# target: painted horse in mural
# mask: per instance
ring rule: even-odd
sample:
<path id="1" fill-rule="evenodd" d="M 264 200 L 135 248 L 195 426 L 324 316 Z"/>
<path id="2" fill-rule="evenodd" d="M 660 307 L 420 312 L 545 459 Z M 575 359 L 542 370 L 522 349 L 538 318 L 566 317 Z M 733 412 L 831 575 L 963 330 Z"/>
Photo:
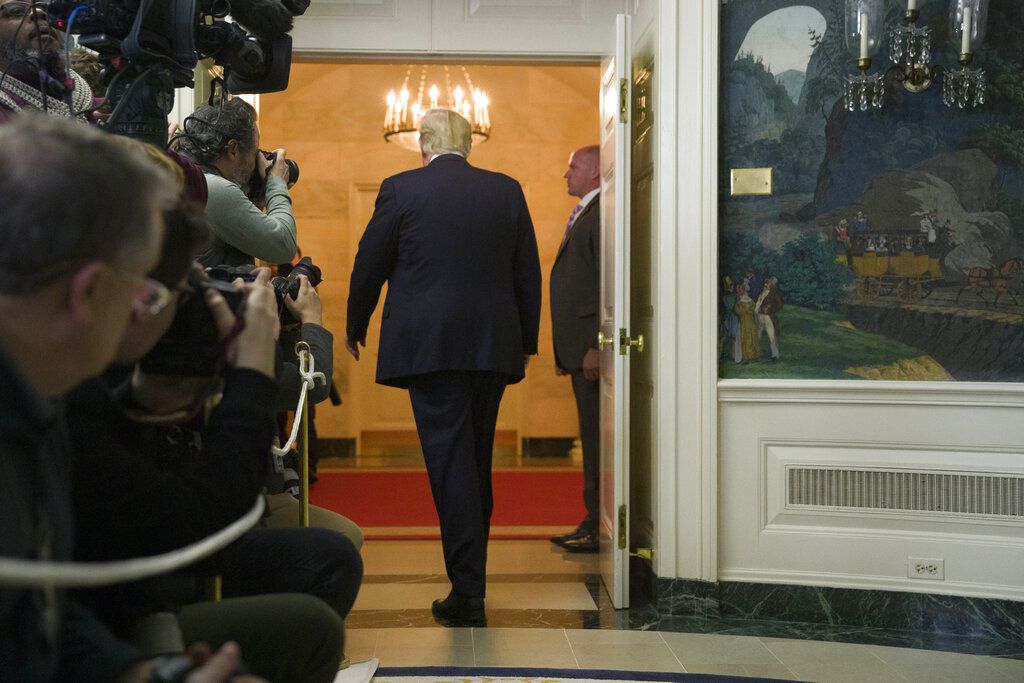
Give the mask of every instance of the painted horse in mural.
<path id="1" fill-rule="evenodd" d="M 969 290 L 975 291 L 980 299 L 991 307 L 997 306 L 1000 298 L 1004 295 L 1008 295 L 1013 301 L 1015 306 L 1020 304 L 1014 292 L 1024 270 L 1024 257 L 1014 257 L 1003 262 L 1000 266 L 993 268 L 974 267 L 967 272 L 967 281 L 957 294 L 956 301 L 958 303 L 963 292 Z M 993 301 L 989 303 L 984 294 L 986 290 L 992 290 L 995 294 Z"/>

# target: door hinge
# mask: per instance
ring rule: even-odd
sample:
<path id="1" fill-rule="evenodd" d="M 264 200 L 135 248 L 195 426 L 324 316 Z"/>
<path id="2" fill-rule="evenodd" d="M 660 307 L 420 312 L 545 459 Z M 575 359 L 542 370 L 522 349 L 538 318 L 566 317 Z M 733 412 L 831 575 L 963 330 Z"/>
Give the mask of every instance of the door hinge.
<path id="1" fill-rule="evenodd" d="M 627 506 L 624 504 L 619 506 L 618 513 L 618 532 L 617 543 L 618 549 L 623 550 L 627 548 L 627 529 L 628 519 Z"/>
<path id="2" fill-rule="evenodd" d="M 628 78 L 620 78 L 620 122 L 624 123 L 628 122 L 629 103 L 628 99 L 629 83 Z"/>

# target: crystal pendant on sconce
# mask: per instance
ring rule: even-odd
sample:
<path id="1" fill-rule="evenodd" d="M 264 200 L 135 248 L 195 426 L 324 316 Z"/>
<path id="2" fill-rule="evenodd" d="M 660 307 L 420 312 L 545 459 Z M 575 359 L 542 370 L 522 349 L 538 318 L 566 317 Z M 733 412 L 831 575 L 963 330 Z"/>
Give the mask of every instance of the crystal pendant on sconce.
<path id="1" fill-rule="evenodd" d="M 882 74 L 859 74 L 846 76 L 845 105 L 848 111 L 860 110 L 865 111 L 870 108 L 881 109 L 884 96 L 884 82 Z"/>
<path id="2" fill-rule="evenodd" d="M 986 84 L 985 73 L 983 69 L 972 69 L 965 66 L 957 70 L 950 70 L 945 73 L 943 84 L 943 102 L 947 107 L 972 108 L 985 103 L 985 92 Z"/>
<path id="3" fill-rule="evenodd" d="M 897 65 L 910 67 L 921 64 L 929 64 L 931 60 L 931 30 L 927 27 L 918 27 L 912 24 L 906 24 L 895 27 L 890 34 L 890 57 L 892 62 Z"/>

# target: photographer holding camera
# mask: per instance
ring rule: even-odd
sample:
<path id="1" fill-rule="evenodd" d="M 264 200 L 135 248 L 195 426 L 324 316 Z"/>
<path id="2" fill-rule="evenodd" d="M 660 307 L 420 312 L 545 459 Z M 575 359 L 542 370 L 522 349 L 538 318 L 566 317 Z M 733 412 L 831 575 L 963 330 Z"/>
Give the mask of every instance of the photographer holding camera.
<path id="1" fill-rule="evenodd" d="M 270 280 L 276 295 L 281 324 L 281 332 L 277 349 L 278 357 L 276 379 L 278 388 L 276 406 L 281 424 L 285 421 L 286 412 L 294 410 L 304 380 L 300 373 L 294 349 L 297 342 L 302 341 L 308 344 L 317 372 L 330 379 L 333 371 L 333 334 L 323 326 L 322 304 L 316 289 L 322 278 L 321 269 L 308 257 L 303 257 L 283 275 Z M 292 493 L 298 486 L 297 454 L 293 451 L 281 458 L 275 457 L 275 468 L 267 477 L 266 498 L 270 515 L 264 520 L 269 528 L 294 527 L 300 515 L 298 502 Z M 358 549 L 362 547 L 364 535 L 355 522 L 333 511 L 310 505 L 310 526 L 340 532 Z M 253 270 L 248 266 L 216 266 L 207 270 L 211 278 L 229 283 L 237 278 L 251 279 Z M 306 398 L 311 414 L 314 406 L 330 397 L 331 383 L 329 379 L 310 388 Z M 311 454 L 309 463 L 311 478 L 315 476 L 316 459 Z M 288 437 L 282 434 L 280 438 L 283 443 Z"/>
<path id="2" fill-rule="evenodd" d="M 242 99 L 233 98 L 216 105 L 203 105 L 185 120 L 182 132 L 174 138 L 174 147 L 203 168 L 209 189 L 206 214 L 214 233 L 213 245 L 197 259 L 205 266 L 254 264 L 256 259 L 277 263 L 290 261 L 296 251 L 296 226 L 288 189 L 297 177 L 297 166 L 287 163 L 284 149 L 275 150 L 270 160 L 259 148 L 260 135 L 256 110 Z M 252 200 L 261 195 L 265 200 L 265 214 Z"/>

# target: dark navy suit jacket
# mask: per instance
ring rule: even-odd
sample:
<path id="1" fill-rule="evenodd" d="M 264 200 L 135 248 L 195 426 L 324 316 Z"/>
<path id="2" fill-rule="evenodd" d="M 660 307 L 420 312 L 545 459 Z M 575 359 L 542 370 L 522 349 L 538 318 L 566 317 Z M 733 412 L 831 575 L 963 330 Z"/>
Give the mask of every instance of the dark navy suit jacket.
<path id="1" fill-rule="evenodd" d="M 510 384 L 524 377 L 524 355 L 536 354 L 541 300 L 541 276 L 535 233 L 520 183 L 505 175 L 476 168 L 456 154 L 438 156 L 430 165 L 384 179 L 377 197 L 375 211 L 361 239 L 352 274 L 348 303 L 347 335 L 350 340 L 363 340 L 385 280 L 389 284 L 382 314 L 377 373 L 377 383 L 407 388 L 410 377 L 440 371 L 492 371 L 508 375 Z"/>

